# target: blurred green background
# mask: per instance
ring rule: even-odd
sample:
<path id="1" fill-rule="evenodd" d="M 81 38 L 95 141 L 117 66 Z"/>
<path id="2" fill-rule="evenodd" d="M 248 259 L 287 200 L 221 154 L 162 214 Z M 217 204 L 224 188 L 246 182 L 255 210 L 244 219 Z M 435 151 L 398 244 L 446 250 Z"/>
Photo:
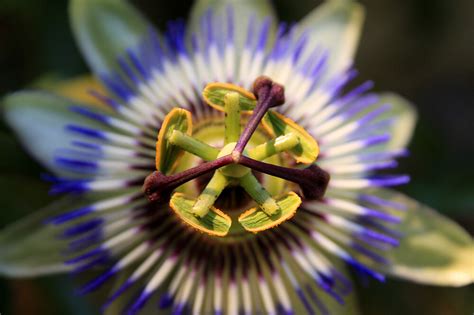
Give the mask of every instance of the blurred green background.
<path id="1" fill-rule="evenodd" d="M 474 115 L 474 18 L 474 0 L 413 0 L 409 1 L 363 0 L 367 15 L 361 43 L 355 62 L 361 74 L 360 79 L 374 79 L 378 91 L 393 90 L 414 102 L 419 112 L 419 119 L 414 139 L 410 147 L 412 155 L 401 162 L 401 170 L 412 175 L 412 182 L 401 190 L 437 209 L 457 221 L 472 234 L 474 230 L 474 145 L 472 128 Z M 74 43 L 68 23 L 67 1 L 0 0 L 0 95 L 22 88 L 46 75 L 50 78 L 66 78 L 85 73 L 87 69 Z M 360 287 L 359 291 L 362 314 L 409 314 L 457 315 L 472 314 L 474 310 L 474 286 L 453 289 L 421 286 L 391 279 L 386 285 L 372 282 L 366 287 Z M 0 228 L 45 204 L 51 199 L 47 195 L 47 185 L 38 180 L 42 169 L 25 154 L 2 121 L 0 127 Z M 38 314 L 95 314 L 90 302 L 73 296 L 74 279 L 64 276 L 18 280 L 0 279 L 0 313 L 11 315 Z M 160 29 L 170 19 L 187 16 L 192 1 L 178 1 L 132 0 Z M 308 0 L 291 1 L 274 0 L 277 10 L 283 20 L 298 20 L 320 2 Z"/>

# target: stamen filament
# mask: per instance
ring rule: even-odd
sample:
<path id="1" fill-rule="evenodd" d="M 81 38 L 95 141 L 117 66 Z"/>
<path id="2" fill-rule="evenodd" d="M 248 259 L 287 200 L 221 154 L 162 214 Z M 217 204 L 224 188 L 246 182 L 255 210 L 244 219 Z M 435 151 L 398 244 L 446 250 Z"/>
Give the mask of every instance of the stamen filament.
<path id="1" fill-rule="evenodd" d="M 239 94 L 236 92 L 231 92 L 224 95 L 225 109 L 225 117 L 224 121 L 225 125 L 225 144 L 236 142 L 238 141 L 241 133 L 240 114 Z"/>
<path id="2" fill-rule="evenodd" d="M 203 142 L 181 132 L 182 131 L 174 130 L 168 140 L 172 144 L 179 147 L 184 150 L 201 158 L 206 161 L 212 161 L 216 159 L 219 153 L 219 150 Z"/>
<path id="3" fill-rule="evenodd" d="M 270 216 L 276 213 L 280 208 L 276 202 L 259 182 L 252 173 L 249 173 L 244 176 L 240 178 L 240 184 L 246 191 L 251 197 L 260 207 L 266 214 Z"/>
<path id="4" fill-rule="evenodd" d="M 299 139 L 297 135 L 293 133 L 290 133 L 285 135 L 277 137 L 277 138 L 259 145 L 253 148 L 248 151 L 248 156 L 253 159 L 261 161 L 266 159 L 276 154 L 286 151 L 290 150 L 299 144 Z"/>
<path id="5" fill-rule="evenodd" d="M 320 199 L 323 197 L 329 182 L 330 175 L 315 164 L 314 164 L 304 169 L 296 169 L 279 166 L 255 160 L 245 156 L 241 156 L 239 162 L 240 165 L 246 166 L 254 170 L 284 179 L 298 184 L 302 190 L 306 199 Z"/>
<path id="6" fill-rule="evenodd" d="M 203 218 L 210 210 L 210 208 L 215 202 L 224 189 L 228 184 L 227 177 L 220 172 L 221 171 L 216 171 L 211 179 L 203 191 L 198 198 L 191 211 L 197 216 Z"/>

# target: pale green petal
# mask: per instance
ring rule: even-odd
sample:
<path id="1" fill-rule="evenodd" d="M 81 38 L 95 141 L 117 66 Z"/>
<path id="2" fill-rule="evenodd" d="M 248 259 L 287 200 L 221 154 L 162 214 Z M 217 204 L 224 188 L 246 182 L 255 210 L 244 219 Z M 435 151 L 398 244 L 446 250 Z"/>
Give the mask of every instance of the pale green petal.
<path id="1" fill-rule="evenodd" d="M 389 132 L 391 136 L 390 140 L 386 145 L 388 150 L 399 149 L 406 148 L 411 140 L 415 127 L 417 119 L 417 113 L 415 107 L 407 100 L 397 94 L 389 93 L 379 93 L 380 99 L 379 104 L 389 104 L 392 108 L 380 118 L 394 118 L 395 122 L 390 128 Z"/>
<path id="2" fill-rule="evenodd" d="M 191 32 L 199 32 L 201 23 L 200 22 L 203 15 L 205 15 L 210 8 L 215 16 L 226 16 L 228 7 L 231 6 L 234 13 L 234 24 L 235 36 L 237 43 L 236 47 L 243 47 L 244 39 L 247 35 L 247 28 L 251 17 L 255 16 L 256 19 L 261 21 L 268 17 L 271 17 L 274 27 L 276 24 L 276 16 L 270 1 L 266 0 L 197 0 L 194 5 L 191 12 L 188 29 Z M 223 30 L 218 28 L 217 32 Z"/>
<path id="3" fill-rule="evenodd" d="M 305 58 L 317 47 L 321 47 L 328 50 L 329 54 L 329 70 L 325 75 L 326 79 L 343 70 L 352 64 L 359 40 L 364 19 L 364 10 L 361 5 L 352 1 L 335 0 L 325 2 L 307 15 L 298 25 L 300 32 L 307 32 L 309 36 L 309 42 L 302 57 Z"/>
<path id="4" fill-rule="evenodd" d="M 76 103 L 72 100 L 54 95 L 46 92 L 34 91 L 23 91 L 15 93 L 9 95 L 3 99 L 3 116 L 9 126 L 13 129 L 20 140 L 24 148 L 44 166 L 57 175 L 73 175 L 57 167 L 54 162 L 55 156 L 59 150 L 69 147 L 74 135 L 66 132 L 65 127 L 68 123 L 72 123 L 92 127 L 100 127 L 100 125 L 73 112 L 67 108 Z M 97 107 L 93 109 L 97 112 Z M 87 106 L 81 104 L 75 105 Z"/>
<path id="5" fill-rule="evenodd" d="M 385 189 L 378 189 L 371 192 L 385 199 L 404 204 L 408 207 L 403 221 L 399 227 L 404 236 L 401 240 L 399 248 L 388 252 L 388 257 L 393 263 L 383 272 L 393 276 L 423 284 L 449 286 L 461 286 L 471 284 L 474 279 L 474 242 L 470 235 L 461 227 L 453 221 L 430 208 L 400 193 Z"/>
<path id="6" fill-rule="evenodd" d="M 70 198 L 57 202 L 45 208 L 36 211 L 18 222 L 11 225 L 0 231 L 0 274 L 13 277 L 29 277 L 59 273 L 69 271 L 71 268 L 63 263 L 64 258 L 61 254 L 67 244 L 64 240 L 60 240 L 58 237 L 59 230 L 51 225 L 46 225 L 44 221 L 49 217 L 59 213 L 66 207 L 71 204 Z M 3 211 L 11 211 L 11 209 L 3 209 Z"/>
<path id="7" fill-rule="evenodd" d="M 117 66 L 116 61 L 118 56 L 124 53 L 127 48 L 134 48 L 137 44 L 146 34 L 151 26 L 134 7 L 129 4 L 124 0 L 72 0 L 70 3 L 70 15 L 72 27 L 77 42 L 86 60 L 91 68 L 97 74 L 102 74 L 111 71 Z"/>

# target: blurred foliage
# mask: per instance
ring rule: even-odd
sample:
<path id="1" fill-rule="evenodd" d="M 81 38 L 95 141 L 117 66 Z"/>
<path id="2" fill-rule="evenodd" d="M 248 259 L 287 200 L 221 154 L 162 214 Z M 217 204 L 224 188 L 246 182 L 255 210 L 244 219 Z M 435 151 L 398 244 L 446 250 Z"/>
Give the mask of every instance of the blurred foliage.
<path id="1" fill-rule="evenodd" d="M 416 104 L 419 111 L 419 121 L 411 147 L 411 157 L 402 161 L 401 170 L 412 175 L 412 183 L 401 190 L 457 220 L 472 233 L 474 229 L 474 169 L 471 164 L 474 159 L 474 148 L 472 141 L 471 120 L 474 114 L 472 81 L 474 83 L 474 46 L 472 40 L 474 2 L 470 0 L 449 1 L 445 0 L 386 1 L 375 0 L 360 0 L 367 7 L 367 18 L 356 62 L 361 75 L 359 80 L 374 79 L 378 91 L 396 91 Z M 67 78 L 88 72 L 72 38 L 67 15 L 67 1 L 1 0 L 0 9 L 0 95 L 28 86 L 46 74 L 59 78 Z M 371 282 L 366 287 L 359 290 L 363 314 L 451 314 L 455 315 L 470 314 L 474 308 L 474 286 L 456 289 L 430 287 L 396 281 L 390 281 L 386 284 Z M 47 185 L 39 179 L 42 169 L 26 155 L 4 124 L 0 122 L 0 142 L 2 154 L 0 158 L 0 227 L 44 205 L 52 199 L 47 193 Z M 16 315 L 31 314 L 94 314 L 93 308 L 85 300 L 74 295 L 71 277 L 64 276 L 30 280 L 0 280 L 1 313 Z M 185 18 L 192 2 L 187 0 L 164 1 L 134 0 L 135 4 L 161 29 L 168 19 Z M 316 3 L 312 0 L 291 1 L 274 0 L 277 10 L 283 20 L 296 20 L 304 16 Z"/>

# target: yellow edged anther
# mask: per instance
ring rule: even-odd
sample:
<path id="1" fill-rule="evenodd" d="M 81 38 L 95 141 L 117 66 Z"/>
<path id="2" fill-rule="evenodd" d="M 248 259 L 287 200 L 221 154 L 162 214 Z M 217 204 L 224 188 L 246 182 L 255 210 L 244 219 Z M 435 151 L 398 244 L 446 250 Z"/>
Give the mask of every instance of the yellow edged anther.
<path id="1" fill-rule="evenodd" d="M 175 193 L 172 197 L 169 204 L 174 213 L 186 223 L 192 227 L 202 232 L 215 236 L 225 236 L 228 232 L 232 223 L 230 217 L 218 209 L 213 207 L 211 209 L 206 215 L 200 218 L 196 217 L 192 210 L 195 200 L 187 198 L 181 193 Z"/>
<path id="2" fill-rule="evenodd" d="M 184 109 L 178 108 L 173 108 L 165 117 L 157 137 L 156 150 L 156 169 L 164 174 L 168 174 L 173 171 L 177 164 L 179 159 L 185 151 L 169 142 L 169 138 L 175 129 L 187 135 L 192 135 L 192 117 L 190 112 Z"/>
<path id="3" fill-rule="evenodd" d="M 301 198 L 293 192 L 291 192 L 286 195 L 278 199 L 277 204 L 281 210 L 273 215 L 268 215 L 264 212 L 259 210 L 257 207 L 249 209 L 240 215 L 238 220 L 246 230 L 255 233 L 259 232 L 275 227 L 283 222 L 292 218 L 296 212 L 301 203 Z"/>
<path id="4" fill-rule="evenodd" d="M 233 84 L 216 82 L 207 85 L 204 89 L 202 94 L 205 102 L 210 106 L 219 111 L 225 112 L 225 96 L 230 93 L 236 92 L 239 96 L 239 101 L 240 111 L 247 112 L 251 111 L 255 108 L 257 101 L 255 95 L 251 92 L 243 88 Z"/>
<path id="5" fill-rule="evenodd" d="M 225 126 L 225 139 L 224 143 L 226 144 L 234 142 L 237 142 L 240 136 L 241 132 L 240 115 L 240 111 L 239 94 L 236 92 L 229 92 L 224 96 L 224 100 L 225 106 L 224 105 L 225 112 L 225 116 L 224 120 Z"/>

